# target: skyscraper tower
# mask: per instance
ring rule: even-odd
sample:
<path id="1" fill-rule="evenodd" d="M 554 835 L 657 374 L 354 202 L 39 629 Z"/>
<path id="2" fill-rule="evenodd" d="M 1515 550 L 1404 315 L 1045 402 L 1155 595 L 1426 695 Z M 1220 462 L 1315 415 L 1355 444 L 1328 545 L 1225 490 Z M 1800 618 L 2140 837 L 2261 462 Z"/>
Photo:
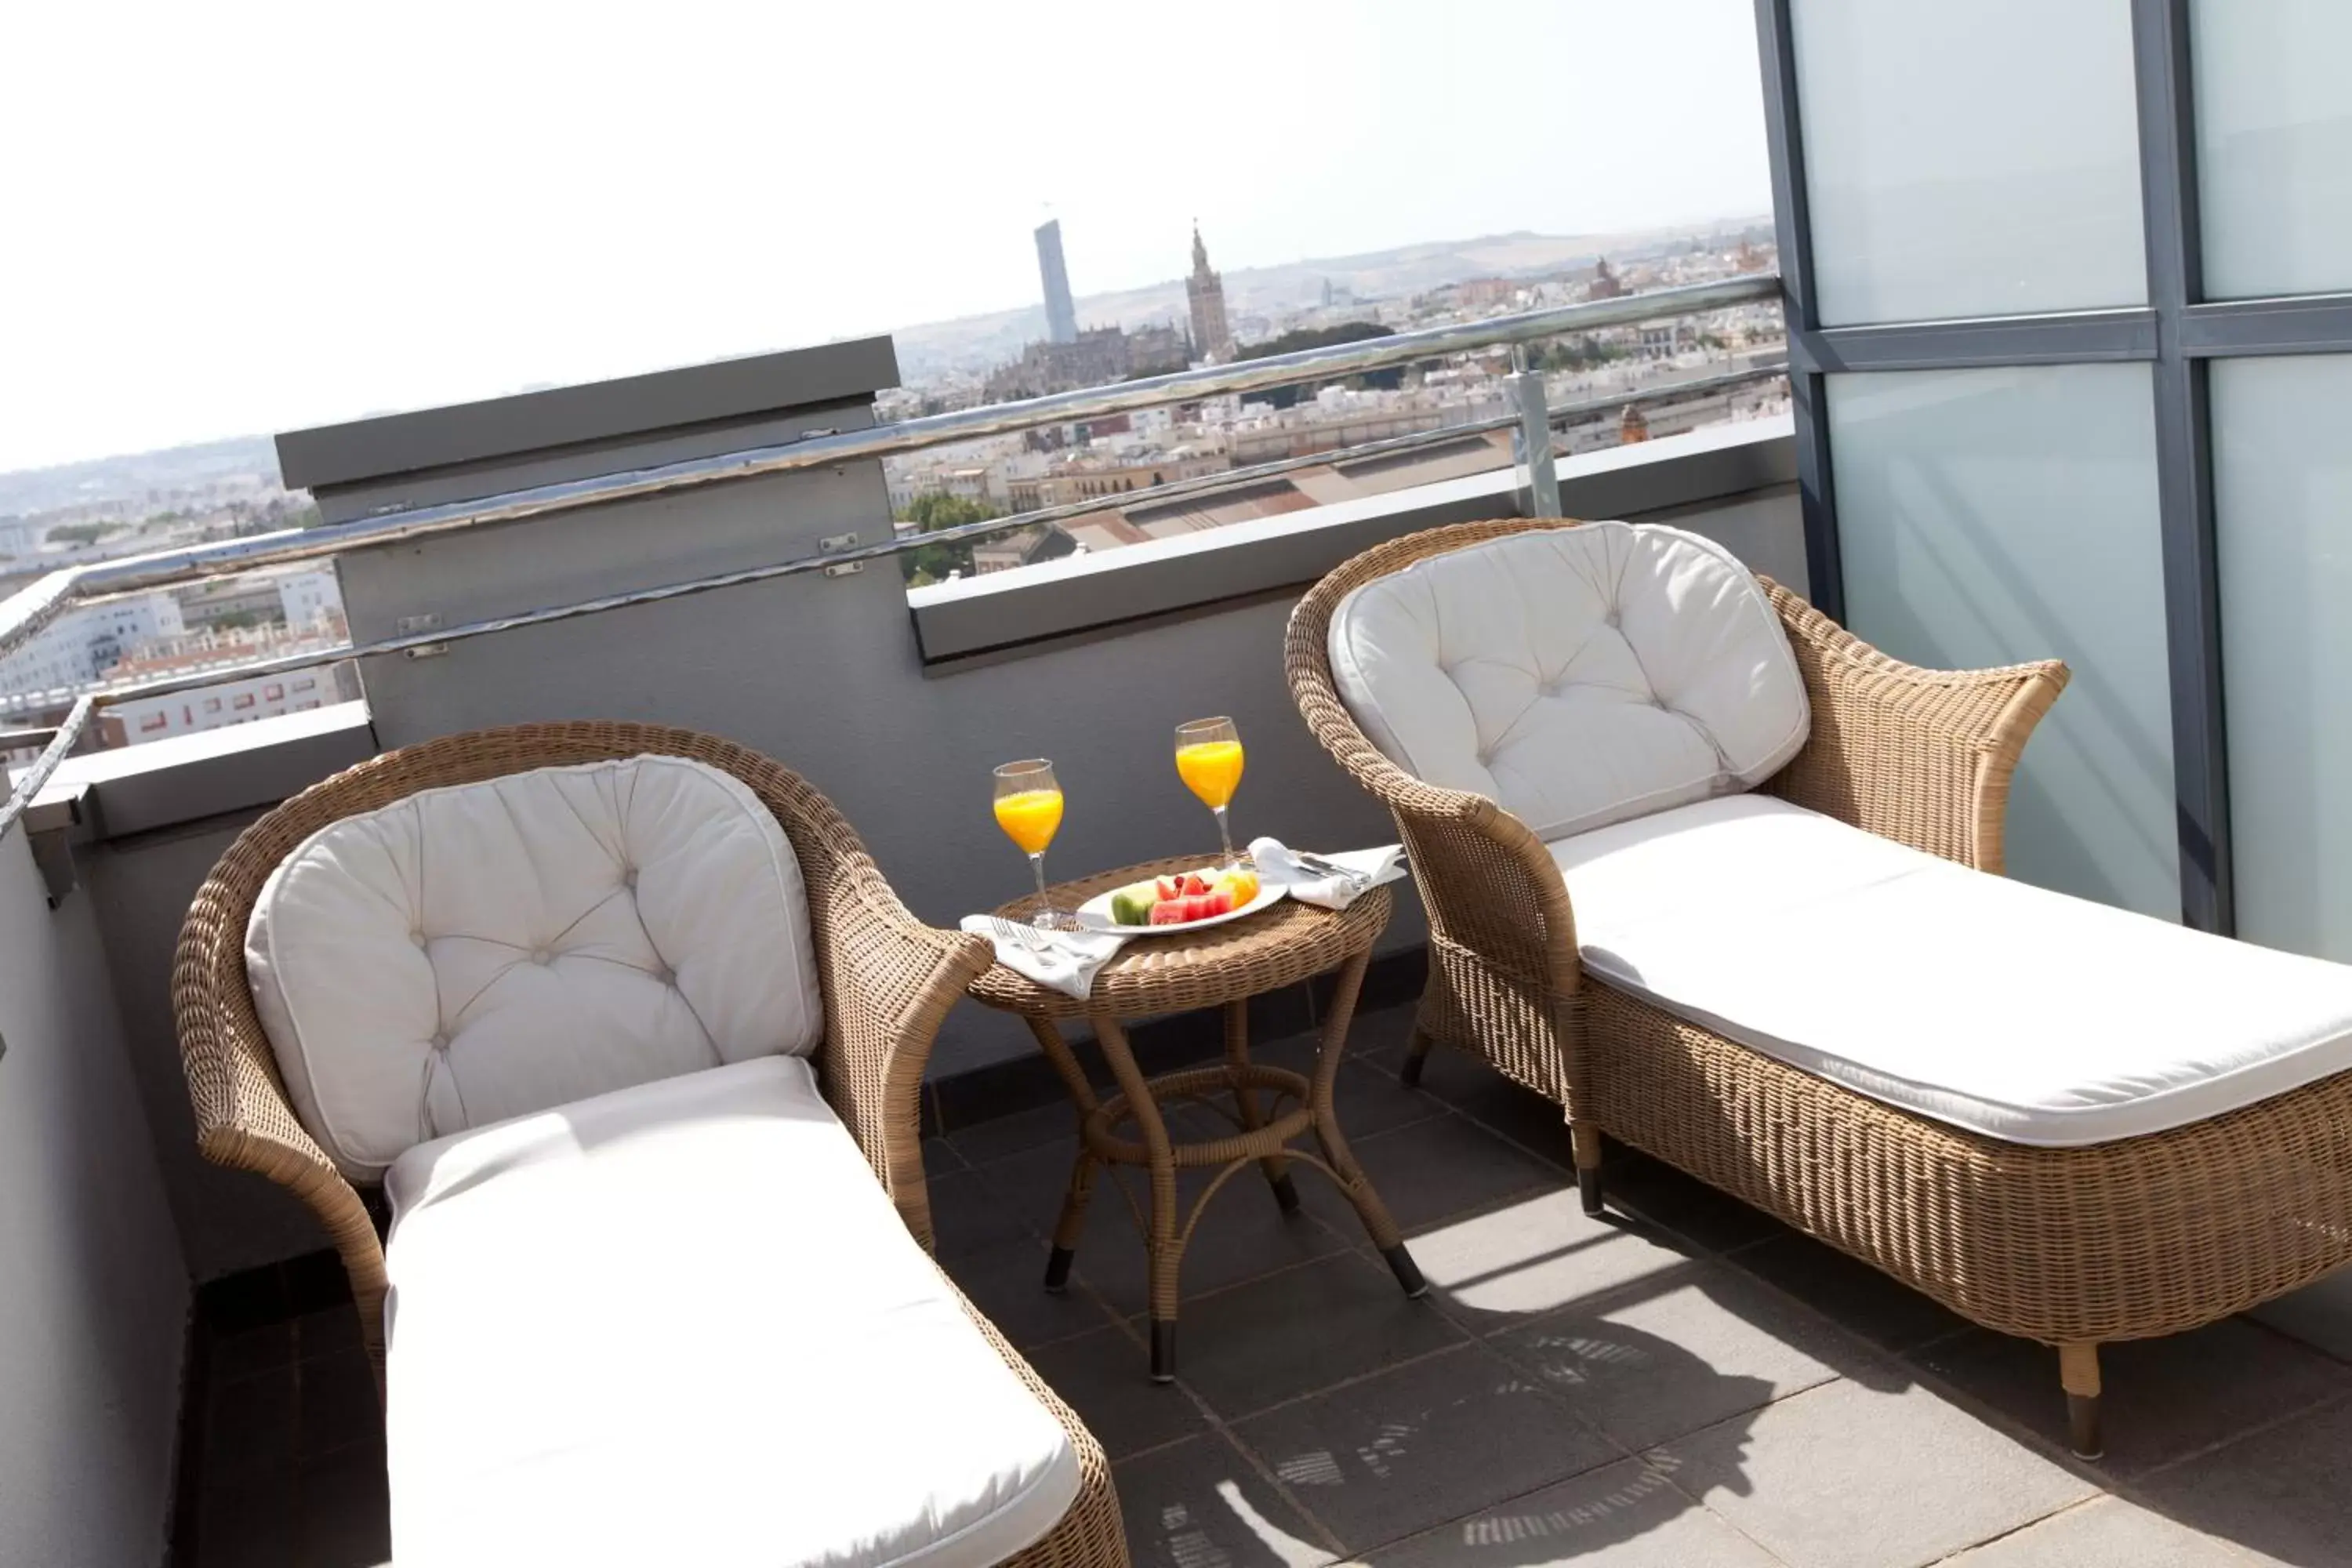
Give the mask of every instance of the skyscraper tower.
<path id="1" fill-rule="evenodd" d="M 1076 342 L 1076 329 L 1074 304 L 1065 263 L 1058 220 L 1049 220 L 1034 231 L 1044 296 L 1048 341 L 1058 344 Z"/>
<path id="2" fill-rule="evenodd" d="M 1234 347 L 1228 325 L 1221 276 L 1210 268 L 1205 249 L 1196 222 L 1192 240 L 1192 268 L 1186 284 L 1195 352 L 1209 361 L 1222 362 L 1230 359 Z"/>

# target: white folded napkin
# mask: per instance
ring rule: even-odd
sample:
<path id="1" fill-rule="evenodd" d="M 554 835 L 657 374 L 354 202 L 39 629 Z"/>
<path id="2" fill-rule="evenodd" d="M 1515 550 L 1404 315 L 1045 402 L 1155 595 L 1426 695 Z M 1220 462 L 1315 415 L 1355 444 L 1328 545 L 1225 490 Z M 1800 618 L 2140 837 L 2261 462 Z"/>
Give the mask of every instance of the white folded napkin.
<path id="1" fill-rule="evenodd" d="M 1088 995 L 1093 977 L 1130 939 L 1115 933 L 1046 930 L 993 916 L 971 915 L 961 920 L 961 930 L 990 938 L 998 961 L 1045 987 L 1081 999 Z"/>
<path id="2" fill-rule="evenodd" d="M 1132 937 L 1097 931 L 1052 931 L 991 915 L 969 915 L 961 920 L 961 930 L 989 938 L 998 962 L 1047 988 L 1082 1000 L 1088 995 L 1094 976 Z M 1264 885 L 1281 887 L 1286 896 L 1320 908 L 1341 910 L 1369 889 L 1404 876 L 1404 856 L 1400 845 L 1315 857 L 1316 865 L 1271 837 L 1260 837 L 1248 847 Z"/>
<path id="3" fill-rule="evenodd" d="M 1287 896 L 1321 908 L 1341 910 L 1371 888 L 1402 878 L 1405 873 L 1404 855 L 1401 844 L 1312 857 L 1313 864 L 1273 837 L 1259 837 L 1248 847 L 1264 882 L 1283 886 Z"/>

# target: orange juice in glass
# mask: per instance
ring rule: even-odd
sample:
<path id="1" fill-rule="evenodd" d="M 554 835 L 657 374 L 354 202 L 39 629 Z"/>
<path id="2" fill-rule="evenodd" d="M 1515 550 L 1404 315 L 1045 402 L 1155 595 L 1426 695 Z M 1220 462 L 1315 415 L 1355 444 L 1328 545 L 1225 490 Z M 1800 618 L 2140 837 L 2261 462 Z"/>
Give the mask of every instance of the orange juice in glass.
<path id="1" fill-rule="evenodd" d="M 994 769 L 994 816 L 1001 829 L 1029 858 L 1036 887 L 1037 907 L 1032 918 L 1034 925 L 1048 929 L 1072 929 L 1076 918 L 1051 907 L 1043 869 L 1044 855 L 1061 824 L 1065 799 L 1049 760 L 1034 759 L 1004 764 Z"/>
<path id="2" fill-rule="evenodd" d="M 1181 778 L 1192 793 L 1213 810 L 1218 825 L 1224 865 L 1241 863 L 1231 846 L 1227 817 L 1228 807 L 1239 784 L 1244 766 L 1244 751 L 1233 721 L 1223 717 L 1192 721 L 1177 727 L 1175 740 L 1175 763 Z"/>

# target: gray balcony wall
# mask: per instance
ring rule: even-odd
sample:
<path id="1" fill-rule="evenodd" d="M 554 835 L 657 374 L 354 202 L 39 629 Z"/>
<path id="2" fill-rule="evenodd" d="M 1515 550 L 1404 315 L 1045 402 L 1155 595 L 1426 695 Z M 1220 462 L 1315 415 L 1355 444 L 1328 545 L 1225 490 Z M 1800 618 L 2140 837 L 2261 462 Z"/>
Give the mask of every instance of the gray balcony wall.
<path id="1" fill-rule="evenodd" d="M 116 1568 L 162 1560 L 168 1524 L 189 1285 L 146 1118 L 132 1082 L 109 959 L 89 900 L 69 898 L 53 912 L 22 830 L 0 838 L 0 1563 L 61 1568 Z"/>
<path id="2" fill-rule="evenodd" d="M 808 574 L 462 642 L 434 657 L 371 659 L 362 672 L 379 741 L 389 747 L 478 727 L 536 720 L 614 718 L 672 723 L 729 735 L 799 770 L 843 808 L 913 910 L 940 925 L 1026 890 L 1026 864 L 992 826 L 989 768 L 1029 755 L 1054 759 L 1070 804 L 1047 868 L 1064 878 L 1166 855 L 1213 852 L 1213 822 L 1174 775 L 1171 731 L 1182 720 L 1220 712 L 1235 718 L 1249 751 L 1249 772 L 1233 813 L 1236 831 L 1331 848 L 1391 840 L 1387 816 L 1324 755 L 1300 721 L 1281 673 L 1284 625 L 1300 587 L 1348 552 L 1420 526 L 1515 510 L 1508 471 L 1439 488 L 1444 502 L 1355 503 L 1342 543 L 1271 588 L 1249 575 L 1245 554 L 1276 545 L 1239 532 L 1233 547 L 1234 595 L 978 658 L 925 665 L 896 567 L 884 563 L 839 579 Z M 890 513 L 879 464 L 861 463 L 752 479 L 424 541 L 345 558 L 344 598 L 355 638 L 383 637 L 425 615 L 451 625 L 816 551 L 824 536 L 886 537 Z M 1793 496 L 1783 492 L 1788 443 L 1778 426 L 1689 438 L 1693 464 L 1730 457 L 1757 492 L 1667 510 L 1720 536 L 1763 568 L 1803 582 L 1801 536 Z M 955 1071 L 1034 1048 L 1017 1022 L 966 1006 L 943 1029 L 932 1070 Z M 1644 515 L 1639 497 L 1672 500 L 1675 446 L 1661 441 L 1654 455 L 1613 452 L 1593 465 L 1617 515 Z M 1147 571 L 1150 545 L 1092 561 L 1107 578 Z M 1393 951 L 1422 942 L 1424 928 L 1410 900 L 1382 944 Z M 1071 595 L 1110 595 L 1082 578 L 1059 585 Z M 636 466 L 625 445 L 607 460 Z"/>

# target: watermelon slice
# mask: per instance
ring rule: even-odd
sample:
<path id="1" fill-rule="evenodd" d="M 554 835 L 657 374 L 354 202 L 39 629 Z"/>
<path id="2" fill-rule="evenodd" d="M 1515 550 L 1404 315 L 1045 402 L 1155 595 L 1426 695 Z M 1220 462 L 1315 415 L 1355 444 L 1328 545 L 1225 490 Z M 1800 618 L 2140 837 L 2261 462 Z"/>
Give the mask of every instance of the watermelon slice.
<path id="1" fill-rule="evenodd" d="M 1171 926 L 1184 923 L 1187 918 L 1183 910 L 1183 900 L 1171 899 L 1155 901 L 1149 910 L 1147 924 L 1153 926 Z"/>

